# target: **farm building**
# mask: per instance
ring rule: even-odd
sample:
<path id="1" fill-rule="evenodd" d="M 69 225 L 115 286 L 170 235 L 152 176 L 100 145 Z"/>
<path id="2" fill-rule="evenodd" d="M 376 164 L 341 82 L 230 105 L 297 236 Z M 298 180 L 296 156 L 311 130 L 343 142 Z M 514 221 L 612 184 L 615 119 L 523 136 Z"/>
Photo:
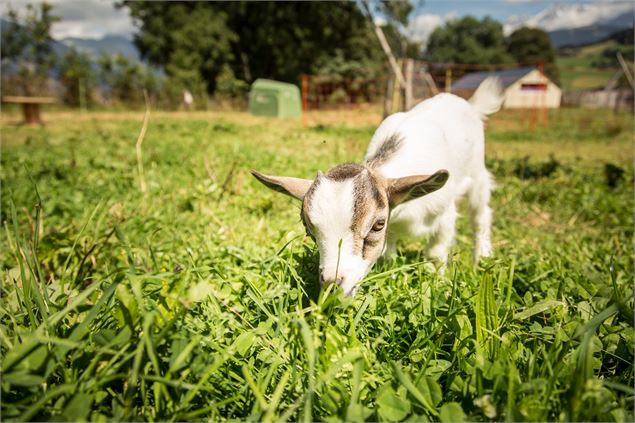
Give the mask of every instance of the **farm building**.
<path id="1" fill-rule="evenodd" d="M 292 84 L 285 83 L 266 79 L 257 79 L 252 85 L 249 97 L 249 109 L 252 114 L 258 116 L 291 117 L 295 118 L 300 117 L 302 112 L 301 105 L 300 91 L 298 87 Z"/>
<path id="2" fill-rule="evenodd" d="M 571 91 L 566 91 L 563 95 L 562 100 L 562 104 L 566 106 L 574 106 L 593 109 L 602 108 L 626 109 L 633 110 L 633 103 L 634 95 L 633 90 L 629 89 L 610 89 L 581 90 Z"/>
<path id="3" fill-rule="evenodd" d="M 452 86 L 452 92 L 465 98 L 469 98 L 482 81 L 489 76 L 498 76 L 505 90 L 505 99 L 502 108 L 556 108 L 560 107 L 562 92 L 560 88 L 535 67 L 522 67 L 524 68 L 509 69 L 497 71 L 488 71 L 471 73 L 456 81 Z"/>

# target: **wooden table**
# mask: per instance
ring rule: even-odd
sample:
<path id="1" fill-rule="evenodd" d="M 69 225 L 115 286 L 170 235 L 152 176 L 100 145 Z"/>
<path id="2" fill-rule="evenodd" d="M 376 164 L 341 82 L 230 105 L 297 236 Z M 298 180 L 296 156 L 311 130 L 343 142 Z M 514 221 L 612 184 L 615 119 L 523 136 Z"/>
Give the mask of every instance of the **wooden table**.
<path id="1" fill-rule="evenodd" d="M 50 104 L 55 102 L 55 99 L 51 97 L 40 97 L 18 96 L 2 96 L 2 102 L 5 103 L 21 104 L 23 113 L 23 120 L 22 124 L 29 125 L 42 125 L 44 124 L 41 118 L 40 111 L 40 105 L 45 104 Z"/>

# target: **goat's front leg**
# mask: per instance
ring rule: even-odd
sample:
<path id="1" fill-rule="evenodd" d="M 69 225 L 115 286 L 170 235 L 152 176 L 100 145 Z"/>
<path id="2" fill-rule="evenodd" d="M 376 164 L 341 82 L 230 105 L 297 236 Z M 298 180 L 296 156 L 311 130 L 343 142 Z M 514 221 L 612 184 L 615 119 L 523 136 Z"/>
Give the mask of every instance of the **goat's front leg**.
<path id="1" fill-rule="evenodd" d="M 475 237 L 474 242 L 474 251 L 473 260 L 476 265 L 481 257 L 488 257 L 492 255 L 491 233 L 492 215 L 492 211 L 489 204 L 493 183 L 490 174 L 484 171 L 482 176 L 473 186 L 469 193 L 468 197 L 471 213 L 471 219 Z"/>
<path id="2" fill-rule="evenodd" d="M 454 202 L 439 216 L 436 230 L 431 239 L 427 253 L 428 257 L 431 258 L 442 272 L 446 266 L 449 252 L 454 242 L 455 230 L 455 225 L 458 214 Z"/>

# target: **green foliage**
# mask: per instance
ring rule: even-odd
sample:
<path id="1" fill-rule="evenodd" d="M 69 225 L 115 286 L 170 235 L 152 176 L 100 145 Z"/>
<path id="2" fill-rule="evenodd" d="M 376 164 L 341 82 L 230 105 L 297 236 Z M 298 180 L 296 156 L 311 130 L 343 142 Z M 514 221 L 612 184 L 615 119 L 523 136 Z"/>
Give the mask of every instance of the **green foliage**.
<path id="1" fill-rule="evenodd" d="M 560 67 L 561 85 L 564 89 L 593 89 L 604 88 L 620 70 L 618 61 L 614 55 L 611 57 L 612 67 L 597 67 L 593 65 L 602 63 L 608 65 L 603 56 L 603 51 L 619 48 L 619 44 L 612 40 L 591 45 L 575 48 L 568 48 L 559 50 L 557 59 L 557 63 Z"/>
<path id="2" fill-rule="evenodd" d="M 370 68 L 369 72 L 376 72 L 383 64 L 383 55 L 368 22 L 354 2 L 337 2 L 328 3 L 312 2 L 287 3 L 261 2 L 236 3 L 230 15 L 230 28 L 240 36 L 234 48 L 238 52 L 232 64 L 235 74 L 240 78 L 248 81 L 252 78 L 263 77 L 297 83 L 303 73 L 316 73 L 318 64 L 323 64 L 338 52 L 347 61 L 362 63 Z"/>
<path id="3" fill-rule="evenodd" d="M 539 62 L 552 63 L 556 57 L 548 35 L 545 31 L 535 28 L 521 27 L 510 34 L 507 41 L 507 51 L 517 62 L 522 64 Z"/>
<path id="4" fill-rule="evenodd" d="M 626 28 L 622 30 L 615 32 L 608 38 L 614 40 L 621 45 L 628 45 L 633 46 L 633 43 L 635 43 L 635 29 L 632 25 L 630 28 Z"/>
<path id="5" fill-rule="evenodd" d="M 222 70 L 217 79 L 217 84 L 215 96 L 218 99 L 223 99 L 227 101 L 232 102 L 240 107 L 246 107 L 246 101 L 248 96 L 249 86 L 245 81 L 237 79 L 229 65 L 224 65 Z"/>
<path id="6" fill-rule="evenodd" d="M 120 54 L 114 56 L 103 54 L 96 60 L 99 67 L 99 78 L 107 84 L 108 90 L 107 98 L 109 102 L 122 102 L 131 106 L 142 104 L 144 101 L 143 91 L 146 90 L 150 96 L 155 97 L 159 96 L 162 88 L 160 81 L 152 69 L 140 63 L 134 62 Z"/>
<path id="7" fill-rule="evenodd" d="M 400 58 L 405 58 L 420 59 L 422 47 L 420 42 L 411 41 L 403 35 L 399 28 L 391 23 L 388 23 L 382 26 L 382 30 L 395 57 Z"/>
<path id="8" fill-rule="evenodd" d="M 90 57 L 73 49 L 64 57 L 60 65 L 60 70 L 59 81 L 64 90 L 63 95 L 63 102 L 72 106 L 79 106 L 83 103 L 92 103 L 92 96 L 96 80 L 96 76 L 92 68 L 92 63 Z M 82 105 L 87 107 L 87 104 Z"/>
<path id="9" fill-rule="evenodd" d="M 32 95 L 40 95 L 46 92 L 46 84 L 49 74 L 55 63 L 55 56 L 52 49 L 51 26 L 60 19 L 52 14 L 53 7 L 48 3 L 43 2 L 37 7 L 27 3 L 25 16 L 21 16 L 14 10 L 9 7 L 7 14 L 8 20 L 8 25 L 3 26 L 1 37 L 1 56 L 3 68 L 10 63 L 18 67 L 19 78 L 11 82 L 11 89 L 15 94 Z"/>
<path id="10" fill-rule="evenodd" d="M 260 77 L 298 83 L 303 73 L 317 73 L 326 68 L 336 71 L 340 68 L 327 65 L 334 56 L 348 63 L 348 67 L 363 68 L 365 72 L 377 75 L 383 67 L 385 59 L 368 22 L 355 3 L 343 1 L 325 3 L 315 2 L 234 2 L 226 3 L 204 2 L 181 3 L 167 2 L 134 2 L 124 2 L 140 28 L 135 41 L 144 56 L 152 63 L 164 66 L 168 75 L 181 81 L 184 86 L 204 82 L 209 93 L 215 92 L 221 76 L 227 77 L 226 65 L 230 67 L 235 79 L 249 83 Z"/>
<path id="11" fill-rule="evenodd" d="M 602 51 L 597 58 L 592 61 L 592 66 L 599 68 L 615 68 L 618 64 L 617 54 L 620 52 L 627 63 L 631 62 L 632 63 L 635 57 L 635 48 L 634 44 L 619 44 L 614 46 L 609 46 Z"/>
<path id="12" fill-rule="evenodd" d="M 403 245 L 394 261 L 380 263 L 364 281 L 357 297 L 344 299 L 331 287 L 318 292 L 316 246 L 304 235 L 296 204 L 267 190 L 247 175 L 250 168 L 306 177 L 339 162 L 359 160 L 374 128 L 356 125 L 303 128 L 294 123 L 251 118 L 243 114 L 214 114 L 192 119 L 153 113 L 143 146 L 148 194 L 138 192 L 134 144 L 140 125 L 137 114 L 105 118 L 95 115 L 84 121 L 58 119 L 46 128 L 3 127 L 1 218 L 4 232 L 0 310 L 0 352 L 2 359 L 2 415 L 4 420 L 170 421 L 235 420 L 278 421 L 522 421 L 633 421 L 633 336 L 632 183 L 607 187 L 597 151 L 613 151 L 632 175 L 629 130 L 610 138 L 592 126 L 578 130 L 571 124 L 585 117 L 580 111 L 564 110 L 548 130 L 529 135 L 525 129 L 501 124 L 497 114 L 488 122 L 491 168 L 498 186 L 493 195 L 495 257 L 473 269 L 468 222 L 461 218 L 453 259 L 444 276 L 428 270 L 419 241 Z M 523 180 L 514 175 L 515 161 L 548 145 L 555 146 L 560 168 L 537 180 Z M 632 129 L 632 118 L 592 111 L 598 122 L 619 118 Z M 566 157 L 563 144 L 576 150 Z"/>
<path id="13" fill-rule="evenodd" d="M 530 64 L 543 63 L 546 75 L 556 83 L 559 83 L 559 75 L 557 67 L 555 64 L 555 53 L 548 34 L 543 30 L 536 28 L 521 27 L 510 34 L 507 40 L 507 51 L 517 63 L 524 64 Z"/>
<path id="14" fill-rule="evenodd" d="M 204 82 L 209 93 L 214 92 L 215 81 L 222 68 L 232 57 L 231 44 L 236 38 L 235 34 L 227 28 L 227 15 L 223 10 L 223 6 L 210 4 L 206 2 L 124 2 L 140 30 L 135 35 L 135 43 L 143 56 L 156 65 L 163 66 L 168 75 L 182 86 L 193 92 Z"/>
<path id="15" fill-rule="evenodd" d="M 512 63 L 512 57 L 506 52 L 505 41 L 501 24 L 489 17 L 479 20 L 469 15 L 460 19 L 448 21 L 445 25 L 434 30 L 430 36 L 425 55 L 426 60 L 437 62 L 450 63 L 479 64 L 489 64 Z"/>
<path id="16" fill-rule="evenodd" d="M 379 1 L 374 3 L 377 10 L 382 13 L 388 18 L 394 21 L 403 25 L 406 25 L 408 22 L 409 15 L 413 9 L 413 4 L 408 1 L 399 1 Z"/>

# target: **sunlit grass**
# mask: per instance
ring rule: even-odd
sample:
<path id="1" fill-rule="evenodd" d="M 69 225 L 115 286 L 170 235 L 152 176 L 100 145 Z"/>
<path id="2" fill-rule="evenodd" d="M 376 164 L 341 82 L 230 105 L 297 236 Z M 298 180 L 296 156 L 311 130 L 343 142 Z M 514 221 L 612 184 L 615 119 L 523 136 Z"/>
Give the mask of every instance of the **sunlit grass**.
<path id="1" fill-rule="evenodd" d="M 488 164 L 498 184 L 493 199 L 495 257 L 472 268 L 470 227 L 463 217 L 450 266 L 444 277 L 430 272 L 418 241 L 403 245 L 395 261 L 380 263 L 363 282 L 359 295 L 351 299 L 317 287 L 317 253 L 299 221 L 299 205 L 262 187 L 249 176 L 248 169 L 308 177 L 339 162 L 359 160 L 381 116 L 378 108 L 356 112 L 312 114 L 308 122 L 267 120 L 238 113 L 153 113 L 143 145 L 146 194 L 139 192 L 134 148 L 143 113 L 92 114 L 50 113 L 45 128 L 2 127 L 2 290 L 0 332 L 2 359 L 2 419 L 7 420 L 300 420 L 307 421 L 416 420 L 568 420 L 633 421 L 632 117 L 601 111 L 562 110 L 550 113 L 550 128 L 529 131 L 520 113 L 503 111 L 488 122 Z M 626 170 L 615 189 L 606 185 L 605 161 Z M 520 179 L 544 168 L 550 154 L 559 162 L 550 174 Z"/>

